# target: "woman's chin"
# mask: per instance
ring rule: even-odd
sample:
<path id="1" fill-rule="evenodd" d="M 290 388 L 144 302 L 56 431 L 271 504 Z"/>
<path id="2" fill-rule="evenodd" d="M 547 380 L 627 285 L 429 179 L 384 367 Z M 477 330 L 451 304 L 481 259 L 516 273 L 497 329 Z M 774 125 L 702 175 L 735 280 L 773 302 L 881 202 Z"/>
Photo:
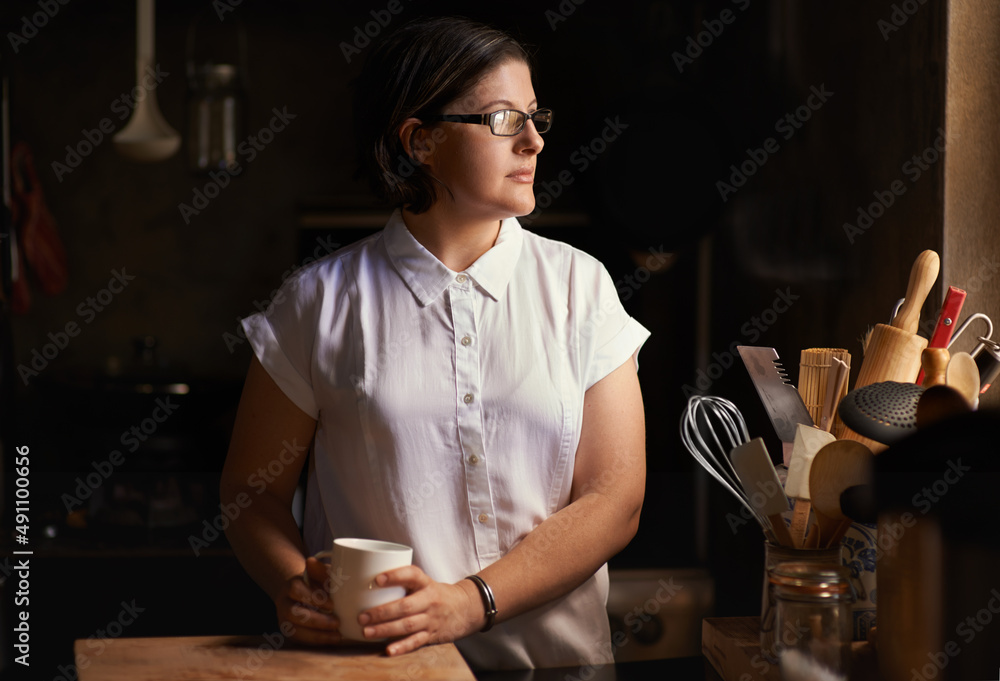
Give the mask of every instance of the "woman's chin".
<path id="1" fill-rule="evenodd" d="M 536 202 L 533 192 L 531 195 L 512 203 L 512 210 L 511 215 L 518 217 L 529 215 L 535 210 Z"/>

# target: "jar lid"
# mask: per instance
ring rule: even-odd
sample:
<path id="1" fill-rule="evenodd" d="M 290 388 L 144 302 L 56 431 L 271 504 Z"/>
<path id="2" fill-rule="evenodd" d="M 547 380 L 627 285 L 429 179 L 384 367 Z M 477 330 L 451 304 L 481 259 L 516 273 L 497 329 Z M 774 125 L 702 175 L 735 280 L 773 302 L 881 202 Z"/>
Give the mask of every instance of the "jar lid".
<path id="1" fill-rule="evenodd" d="M 802 561 L 780 563 L 770 572 L 769 581 L 775 587 L 775 596 L 803 597 L 811 599 L 854 600 L 854 593 L 849 574 L 844 568 L 828 564 Z"/>

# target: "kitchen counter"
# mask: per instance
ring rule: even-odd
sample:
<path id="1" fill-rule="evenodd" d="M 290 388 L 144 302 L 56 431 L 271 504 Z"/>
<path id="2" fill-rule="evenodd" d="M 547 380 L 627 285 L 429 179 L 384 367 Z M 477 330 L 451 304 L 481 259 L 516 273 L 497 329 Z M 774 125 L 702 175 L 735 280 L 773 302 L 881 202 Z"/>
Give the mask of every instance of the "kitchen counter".
<path id="1" fill-rule="evenodd" d="M 98 649 L 90 638 L 77 640 L 75 649 L 80 681 L 122 681 L 142 678 L 148 681 L 173 681 L 180 678 L 257 679 L 295 678 L 299 681 L 348 681 L 396 681 L 400 679 L 420 679 L 424 681 L 648 681 L 722 681 L 702 656 L 622 663 L 597 668 L 580 666 L 531 670 L 471 672 L 453 644 L 428 646 L 406 656 L 388 658 L 381 654 L 381 646 L 361 646 L 356 648 L 316 649 L 286 645 L 277 635 L 272 642 L 260 637 L 232 636 L 205 637 L 122 638 Z"/>
<path id="2" fill-rule="evenodd" d="M 543 669 L 496 672 L 480 672 L 475 674 L 476 681 L 724 681 L 715 671 L 705 658 L 701 656 L 618 663 L 598 669 L 586 667 L 566 667 Z"/>
<path id="3" fill-rule="evenodd" d="M 123 681 L 141 678 L 151 681 L 174 681 L 181 678 L 246 679 L 294 678 L 298 681 L 397 681 L 401 679 L 420 679 L 424 681 L 664 681 L 780 681 L 778 665 L 768 664 L 760 655 L 757 617 L 705 618 L 702 629 L 703 656 L 616 663 L 601 667 L 579 666 L 530 670 L 471 672 L 453 644 L 429 646 L 399 658 L 386 658 L 379 644 L 342 648 L 312 648 L 294 644 L 279 636 L 219 636 L 139 638 L 119 638 L 98 647 L 94 639 L 77 639 L 75 649 L 80 681 Z M 876 680 L 874 652 L 866 642 L 854 643 L 852 681 Z"/>

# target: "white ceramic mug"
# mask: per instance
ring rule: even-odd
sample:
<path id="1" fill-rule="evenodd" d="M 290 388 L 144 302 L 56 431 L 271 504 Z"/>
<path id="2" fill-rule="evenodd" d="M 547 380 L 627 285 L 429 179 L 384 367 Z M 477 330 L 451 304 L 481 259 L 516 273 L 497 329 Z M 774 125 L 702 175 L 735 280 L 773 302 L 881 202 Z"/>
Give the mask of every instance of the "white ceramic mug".
<path id="1" fill-rule="evenodd" d="M 340 621 L 340 630 L 344 638 L 361 641 L 384 640 L 380 639 L 365 639 L 357 618 L 362 611 L 402 598 L 406 595 L 404 587 L 376 587 L 374 580 L 377 575 L 395 568 L 411 565 L 412 559 L 412 548 L 401 544 L 377 540 L 357 538 L 340 538 L 334 540 L 332 550 L 318 552 L 314 557 L 320 560 L 330 557 L 330 591 L 335 613 Z"/>

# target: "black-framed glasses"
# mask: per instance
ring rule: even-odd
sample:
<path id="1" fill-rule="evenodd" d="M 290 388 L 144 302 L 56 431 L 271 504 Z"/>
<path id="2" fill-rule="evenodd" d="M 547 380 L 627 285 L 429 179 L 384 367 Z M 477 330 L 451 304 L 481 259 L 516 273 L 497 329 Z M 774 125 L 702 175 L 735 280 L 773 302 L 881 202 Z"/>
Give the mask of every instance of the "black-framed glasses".
<path id="1" fill-rule="evenodd" d="M 493 135 L 500 136 L 513 136 L 519 134 L 524 128 L 528 120 L 532 120 L 538 133 L 545 133 L 551 128 L 553 113 L 550 109 L 540 109 L 530 114 L 512 109 L 505 109 L 486 114 L 439 114 L 420 117 L 425 120 L 489 125 Z"/>

